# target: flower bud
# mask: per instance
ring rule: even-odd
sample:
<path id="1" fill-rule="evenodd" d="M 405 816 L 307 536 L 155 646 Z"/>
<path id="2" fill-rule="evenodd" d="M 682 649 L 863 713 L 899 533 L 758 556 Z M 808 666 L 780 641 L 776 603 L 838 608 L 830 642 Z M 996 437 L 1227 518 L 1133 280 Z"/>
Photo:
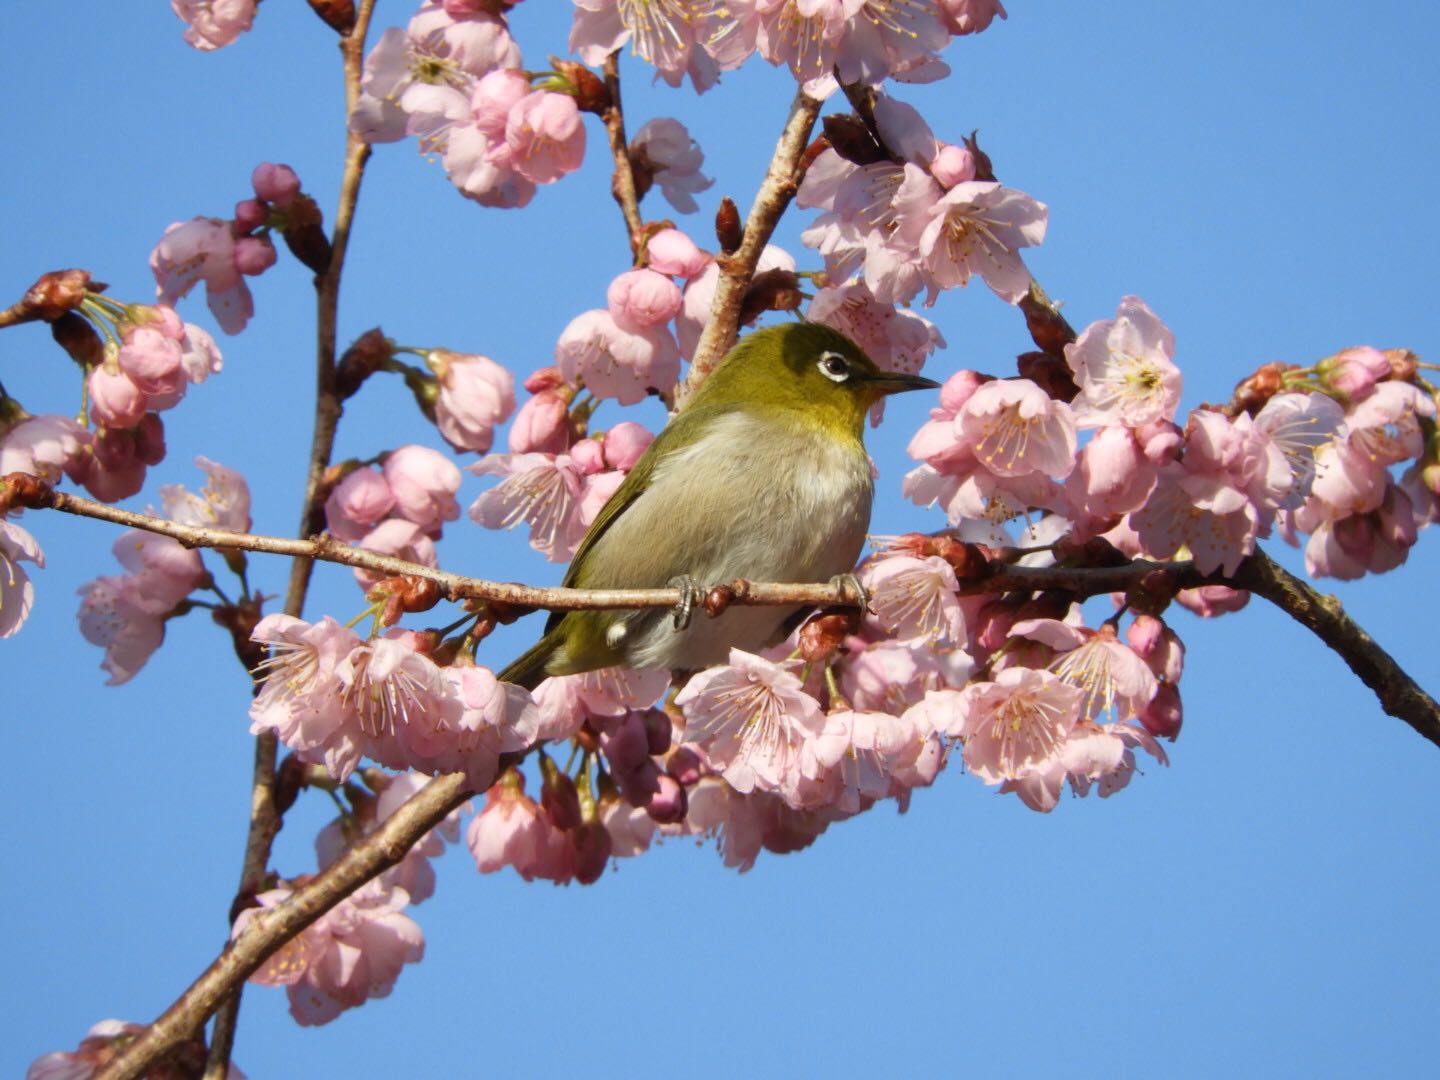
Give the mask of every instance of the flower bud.
<path id="1" fill-rule="evenodd" d="M 32 317 L 51 322 L 79 306 L 92 285 L 89 272 L 78 268 L 45 273 L 26 291 L 20 305 L 23 311 Z"/>
<path id="2" fill-rule="evenodd" d="M 625 421 L 608 430 L 601 441 L 604 461 L 609 468 L 625 472 L 632 469 L 654 438 L 653 434 L 641 425 L 631 421 Z"/>
<path id="3" fill-rule="evenodd" d="M 266 204 L 255 198 L 241 200 L 236 203 L 233 219 L 235 232 L 242 234 L 247 234 L 265 224 L 269 217 L 269 209 Z"/>
<path id="4" fill-rule="evenodd" d="M 271 203 L 278 207 L 286 208 L 301 191 L 300 179 L 289 165 L 262 162 L 252 172 L 252 185 L 258 199 Z"/>
<path id="5" fill-rule="evenodd" d="M 612 844 L 610 835 L 599 821 L 591 821 L 568 833 L 572 845 L 574 861 L 573 867 L 575 880 L 582 884 L 593 884 L 603 873 L 611 854 Z"/>
<path id="6" fill-rule="evenodd" d="M 241 274 L 252 276 L 260 274 L 272 267 L 277 260 L 277 254 L 273 244 L 268 237 L 243 236 L 234 241 L 234 265 Z"/>
<path id="7" fill-rule="evenodd" d="M 673 824 L 683 820 L 688 810 L 688 795 L 685 787 L 669 775 L 661 775 L 658 781 L 659 789 L 646 805 L 646 813 L 656 822 L 662 824 Z"/>
<path id="8" fill-rule="evenodd" d="M 1183 722 L 1183 709 L 1178 690 L 1173 684 L 1161 681 L 1155 695 L 1138 714 L 1137 718 L 1145 729 L 1157 738 L 1164 738 L 1173 742 L 1177 737 Z"/>
<path id="9" fill-rule="evenodd" d="M 1318 362 L 1315 367 L 1323 386 L 1350 401 L 1358 401 L 1369 395 L 1377 381 L 1390 377 L 1391 365 L 1387 357 L 1376 349 L 1366 346 L 1358 346 L 1345 349 Z"/>
<path id="10" fill-rule="evenodd" d="M 976 175 L 976 161 L 974 155 L 967 147 L 951 144 L 947 144 L 940 148 L 930 165 L 931 174 L 946 190 L 959 183 L 974 180 Z"/>
<path id="11" fill-rule="evenodd" d="M 698 782 L 703 774 L 702 764 L 696 752 L 688 746 L 680 745 L 670 753 L 666 763 L 666 773 L 680 784 L 688 787 Z"/>

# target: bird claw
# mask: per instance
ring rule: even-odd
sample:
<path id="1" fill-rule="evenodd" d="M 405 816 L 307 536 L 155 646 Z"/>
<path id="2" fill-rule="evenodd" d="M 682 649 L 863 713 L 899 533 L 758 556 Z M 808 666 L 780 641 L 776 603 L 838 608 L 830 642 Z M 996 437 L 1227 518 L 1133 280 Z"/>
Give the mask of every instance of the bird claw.
<path id="1" fill-rule="evenodd" d="M 850 594 L 857 601 L 862 614 L 868 610 L 869 600 L 868 592 L 854 573 L 844 573 L 833 576 L 828 582 L 829 586 Z"/>
<path id="2" fill-rule="evenodd" d="M 668 587 L 680 589 L 682 597 L 673 610 L 673 626 L 676 633 L 685 630 L 690 624 L 694 609 L 698 605 L 703 604 L 705 598 L 704 591 L 690 575 L 678 575 L 667 582 Z"/>

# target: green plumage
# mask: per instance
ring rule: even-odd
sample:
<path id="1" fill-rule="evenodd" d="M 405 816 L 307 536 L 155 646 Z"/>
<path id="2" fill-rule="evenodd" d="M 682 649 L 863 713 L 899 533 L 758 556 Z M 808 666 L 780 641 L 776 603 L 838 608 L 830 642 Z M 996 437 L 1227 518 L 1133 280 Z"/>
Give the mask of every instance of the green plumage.
<path id="1" fill-rule="evenodd" d="M 793 323 L 752 333 L 734 348 L 648 448 L 600 512 L 576 552 L 562 584 L 582 588 L 663 587 L 676 577 L 689 576 L 699 587 L 736 579 L 822 582 L 852 569 L 864 540 L 871 500 L 871 468 L 861 440 L 865 412 L 883 394 L 936 384 L 920 377 L 880 372 L 858 347 L 836 331 L 816 324 Z M 799 609 L 741 607 L 712 619 L 700 613 L 685 631 L 673 631 L 666 610 L 553 612 L 540 641 L 500 673 L 500 679 L 533 689 L 544 677 L 614 666 L 696 668 L 723 661 L 732 646 L 754 651 L 766 644 Z"/>

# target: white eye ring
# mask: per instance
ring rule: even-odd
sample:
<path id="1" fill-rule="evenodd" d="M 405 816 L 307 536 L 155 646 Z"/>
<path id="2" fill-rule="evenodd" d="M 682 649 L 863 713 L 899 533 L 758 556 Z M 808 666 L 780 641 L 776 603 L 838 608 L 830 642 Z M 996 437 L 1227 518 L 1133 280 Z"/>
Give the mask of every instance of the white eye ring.
<path id="1" fill-rule="evenodd" d="M 837 383 L 841 383 L 849 379 L 851 373 L 848 365 L 841 354 L 831 351 L 822 353 L 817 363 L 817 367 L 825 377 Z"/>

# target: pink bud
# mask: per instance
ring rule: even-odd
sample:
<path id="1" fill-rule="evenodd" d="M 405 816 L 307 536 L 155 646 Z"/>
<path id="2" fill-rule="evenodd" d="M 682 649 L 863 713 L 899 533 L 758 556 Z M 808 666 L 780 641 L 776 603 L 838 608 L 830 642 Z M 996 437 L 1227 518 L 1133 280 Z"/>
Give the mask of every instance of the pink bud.
<path id="1" fill-rule="evenodd" d="M 701 761 L 693 749 L 682 745 L 674 749 L 668 757 L 666 765 L 666 773 L 682 785 L 693 785 L 701 779 L 702 773 Z"/>
<path id="2" fill-rule="evenodd" d="M 258 198 L 283 208 L 291 202 L 300 191 L 300 182 L 295 172 L 288 165 L 263 162 L 252 171 L 252 185 Z"/>
<path id="3" fill-rule="evenodd" d="M 607 864 L 612 850 L 611 836 L 600 822 L 594 820 L 569 833 L 573 847 L 575 880 L 583 884 L 590 884 L 599 879 Z"/>
<path id="4" fill-rule="evenodd" d="M 685 788 L 669 775 L 660 775 L 658 782 L 658 790 L 646 805 L 646 812 L 656 822 L 662 824 L 676 823 L 683 820 L 688 809 L 688 796 Z"/>
<path id="5" fill-rule="evenodd" d="M 663 229 L 651 236 L 647 243 L 647 251 L 650 267 L 657 272 L 689 280 L 699 276 L 710 262 L 710 256 L 704 252 L 684 233 L 676 229 Z"/>
<path id="6" fill-rule="evenodd" d="M 646 730 L 648 752 L 652 755 L 663 755 L 669 751 L 673 737 L 673 725 L 670 717 L 662 710 L 653 707 L 642 714 L 642 721 Z"/>
<path id="7" fill-rule="evenodd" d="M 459 509 L 454 496 L 463 478 L 454 463 L 435 450 L 413 444 L 399 448 L 387 456 L 383 464 L 384 476 L 395 496 L 397 514 L 419 525 L 431 536 L 438 536 L 443 522 L 455 520 L 459 515 Z"/>
<path id="8" fill-rule="evenodd" d="M 136 456 L 143 465 L 157 465 L 165 458 L 166 449 L 164 427 L 161 417 L 154 413 L 146 413 L 132 432 Z"/>
<path id="9" fill-rule="evenodd" d="M 601 749 L 614 772 L 632 772 L 638 769 L 642 762 L 649 760 L 648 742 L 644 723 L 639 713 L 632 712 L 610 723 L 600 737 Z"/>
<path id="10" fill-rule="evenodd" d="M 1160 682 L 1155 697 L 1139 712 L 1137 717 L 1144 728 L 1154 736 L 1175 741 L 1183 722 L 1183 709 L 1177 686 L 1166 682 Z"/>
<path id="11" fill-rule="evenodd" d="M 1135 437 L 1141 446 L 1145 458 L 1153 464 L 1160 465 L 1177 459 L 1184 444 L 1184 436 L 1180 429 L 1167 419 L 1146 424 L 1135 430 Z"/>
<path id="12" fill-rule="evenodd" d="M 683 298 L 679 288 L 667 277 L 651 269 L 638 269 L 625 272 L 614 279 L 607 290 L 607 303 L 611 316 L 621 328 L 636 332 L 665 323 L 674 317 L 681 309 Z"/>
<path id="13" fill-rule="evenodd" d="M 583 474 L 594 474 L 605 470 L 604 452 L 599 442 L 590 438 L 579 440 L 571 449 L 570 454 L 572 464 Z"/>
<path id="14" fill-rule="evenodd" d="M 984 381 L 975 371 L 962 370 L 949 377 L 942 386 L 940 392 L 940 407 L 952 413 L 958 413 L 965 403 Z"/>
<path id="15" fill-rule="evenodd" d="M 362 467 L 350 472 L 331 492 L 325 503 L 326 527 L 332 535 L 350 542 L 358 541 L 389 513 L 395 503 L 395 497 L 387 481 L 371 467 Z"/>
<path id="16" fill-rule="evenodd" d="M 1215 584 L 1180 591 L 1175 598 L 1182 606 L 1202 617 L 1208 618 L 1240 610 L 1248 604 L 1251 594 L 1247 591 L 1234 589 L 1227 586 Z"/>
<path id="17" fill-rule="evenodd" d="M 137 424 L 146 411 L 146 395 L 125 373 L 118 369 L 113 370 L 103 364 L 93 369 L 88 378 L 91 418 L 98 426 L 117 429 L 127 429 Z"/>
<path id="18" fill-rule="evenodd" d="M 504 140 L 507 118 L 512 107 L 529 93 L 529 82 L 521 72 L 508 68 L 500 68 L 486 74 L 476 82 L 471 98 L 471 107 L 477 128 L 493 142 Z"/>
<path id="19" fill-rule="evenodd" d="M 932 176 L 944 187 L 948 189 L 959 183 L 974 180 L 976 176 L 976 161 L 970 150 L 963 145 L 947 144 L 942 147 L 931 162 L 930 169 Z"/>
<path id="20" fill-rule="evenodd" d="M 653 440 L 655 436 L 642 426 L 630 421 L 624 421 L 609 430 L 601 442 L 605 463 L 612 469 L 627 472 L 633 467 Z"/>
<path id="21" fill-rule="evenodd" d="M 580 167 L 585 152 L 585 129 L 575 99 L 567 94 L 537 90 L 528 93 L 513 105 L 506 117 L 505 142 L 511 152 L 514 170 L 535 184 L 551 183 Z"/>
<path id="22" fill-rule="evenodd" d="M 555 828 L 563 830 L 575 829 L 582 824 L 581 810 L 576 785 L 571 777 L 553 767 L 546 769 L 541 794 L 541 806 L 546 817 Z"/>
<path id="23" fill-rule="evenodd" d="M 1348 348 L 1319 362 L 1316 366 L 1325 386 L 1352 401 L 1357 401 L 1369 395 L 1377 382 L 1391 376 L 1391 367 L 1388 359 L 1376 349 L 1368 346 Z"/>
<path id="24" fill-rule="evenodd" d="M 236 203 L 234 214 L 234 230 L 240 234 L 247 234 L 262 225 L 268 220 L 269 212 L 267 205 L 256 199 L 245 199 Z"/>
<path id="25" fill-rule="evenodd" d="M 274 246 L 268 237 L 243 236 L 234 241 L 234 265 L 241 274 L 252 276 L 262 273 L 276 263 L 277 256 Z"/>
<path id="26" fill-rule="evenodd" d="M 558 454 L 566 452 L 569 447 L 571 434 L 567 400 L 554 390 L 542 390 L 526 401 L 517 414 L 508 434 L 509 448 L 513 454 L 539 452 Z"/>

